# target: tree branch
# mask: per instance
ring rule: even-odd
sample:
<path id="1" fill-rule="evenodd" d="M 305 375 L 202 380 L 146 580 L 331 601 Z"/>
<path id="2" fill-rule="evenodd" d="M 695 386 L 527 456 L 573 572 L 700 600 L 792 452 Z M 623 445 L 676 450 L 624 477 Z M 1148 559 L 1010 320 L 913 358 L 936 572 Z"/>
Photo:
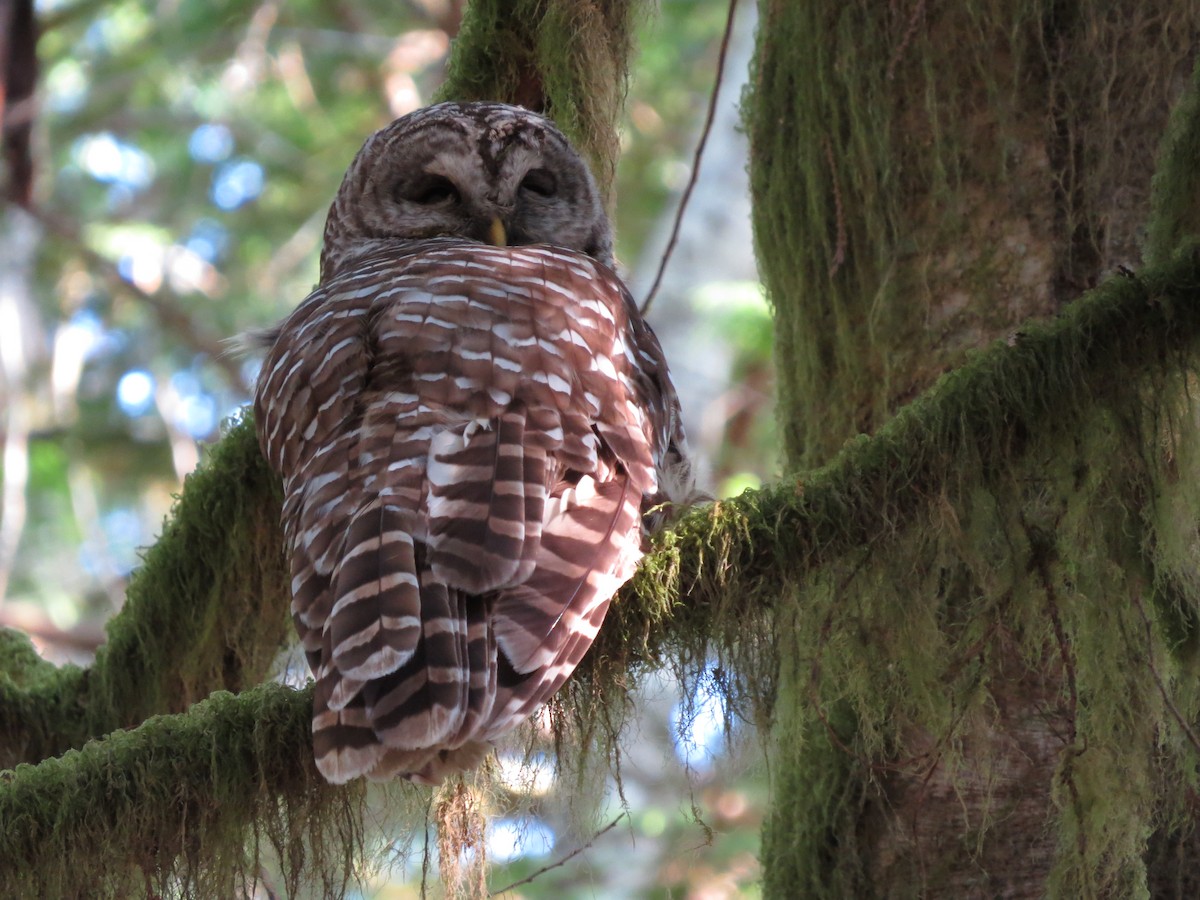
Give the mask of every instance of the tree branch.
<path id="1" fill-rule="evenodd" d="M 857 439 L 822 471 L 689 513 L 663 536 L 617 601 L 577 681 L 629 687 L 629 671 L 704 641 L 726 647 L 755 638 L 753 620 L 772 613 L 789 584 L 849 551 L 892 535 L 954 477 L 944 461 L 969 456 L 985 475 L 1022 456 L 1024 432 L 1067 433 L 1102 406 L 1141 391 L 1147 377 L 1191 371 L 1200 330 L 1200 255 L 1191 251 L 1136 278 L 1117 277 L 1093 291 L 1051 324 L 1031 327 L 1011 346 L 997 344 L 945 378 L 873 437 Z M 23 734 L 30 759 L 165 709 L 180 709 L 222 682 L 244 687 L 261 675 L 263 652 L 279 646 L 287 585 L 278 547 L 278 491 L 260 459 L 251 426 L 244 422 L 232 428 L 203 469 L 188 480 L 175 515 L 132 585 L 130 603 L 109 627 L 110 641 L 92 670 L 56 669 L 0 641 L 0 734 Z M 68 878 L 55 861 L 70 858 L 78 871 L 96 839 L 98 815 L 154 878 L 175 870 L 179 853 L 203 858 L 216 834 L 241 840 L 256 821 L 264 828 L 323 790 L 311 768 L 310 695 L 268 683 L 237 697 L 221 694 L 179 715 L 154 719 L 53 760 L 0 775 L 0 894 L 20 895 L 33 878 Z M 333 816 L 342 828 L 354 818 Z"/>
<path id="2" fill-rule="evenodd" d="M 183 493 L 158 542 L 149 550 L 129 586 L 125 607 L 106 625 L 107 640 L 89 669 L 65 666 L 22 683 L 7 676 L 6 655 L 0 646 L 0 766 L 44 759 L 118 728 L 134 726 L 154 714 L 182 711 L 216 689 L 243 690 L 261 682 L 288 633 L 289 580 L 279 525 L 279 484 L 261 457 L 251 421 L 234 425 L 201 467 L 185 480 Z"/>
<path id="3" fill-rule="evenodd" d="M 165 331 L 196 352 L 205 356 L 220 370 L 231 385 L 244 390 L 249 390 L 238 360 L 228 345 L 209 332 L 187 312 L 174 296 L 164 291 L 149 293 L 122 277 L 112 261 L 91 247 L 70 221 L 29 203 L 25 209 L 55 237 L 71 246 L 114 293 L 125 294 L 148 307 Z"/>
<path id="4" fill-rule="evenodd" d="M 296 873 L 304 869 L 306 890 L 324 884 L 323 896 L 338 896 L 355 871 L 342 852 L 361 843 L 360 818 L 361 787 L 333 788 L 318 775 L 311 756 L 311 693 L 267 683 L 237 696 L 221 692 L 180 715 L 154 717 L 129 732 L 118 732 L 61 757 L 0 774 L 0 891 L 5 896 L 58 897 L 99 895 L 134 896 L 151 886 L 151 895 L 166 896 L 175 877 L 191 878 L 197 896 L 235 896 L 237 880 L 258 872 L 258 855 L 269 847 L 287 857 L 292 869 L 287 896 L 297 895 Z"/>
<path id="5" fill-rule="evenodd" d="M 691 512 L 659 538 L 633 580 L 621 591 L 585 664 L 608 670 L 661 659 L 670 638 L 695 634 L 702 644 L 710 636 L 733 641 L 746 632 L 746 616 L 771 611 L 780 598 L 780 585 L 797 583 L 807 573 L 853 549 L 868 546 L 897 532 L 956 475 L 952 461 L 970 459 L 988 476 L 1022 455 L 1025 434 L 1071 434 L 1076 426 L 1112 400 L 1138 394 L 1147 375 L 1191 371 L 1200 334 L 1200 248 L 1193 246 L 1163 265 L 1130 277 L 1116 276 L 1083 297 L 1050 323 L 1028 325 L 1011 344 L 996 343 L 941 379 L 872 437 L 860 435 L 822 469 Z"/>

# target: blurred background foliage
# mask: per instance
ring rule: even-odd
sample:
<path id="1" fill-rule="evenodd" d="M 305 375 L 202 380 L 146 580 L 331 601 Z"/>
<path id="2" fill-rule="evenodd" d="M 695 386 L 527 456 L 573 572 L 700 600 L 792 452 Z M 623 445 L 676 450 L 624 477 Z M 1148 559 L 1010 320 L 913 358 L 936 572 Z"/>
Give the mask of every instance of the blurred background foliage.
<path id="1" fill-rule="evenodd" d="M 10 205 L 5 211 L 0 310 L 4 448 L 0 502 L 0 624 L 26 629 L 50 659 L 86 662 L 103 638 L 103 623 L 122 603 L 125 582 L 207 443 L 218 439 L 222 421 L 246 405 L 257 367 L 227 342 L 231 336 L 272 323 L 301 300 L 315 282 L 324 215 L 348 162 L 368 133 L 428 101 L 438 86 L 463 9 L 461 0 L 424 0 L 379 5 L 362 0 L 119 0 L 41 0 L 36 5 L 40 69 L 33 134 L 34 182 L 30 216 Z M 508 896 L 753 897 L 763 780 L 752 772 L 756 749 L 700 683 L 687 707 L 676 683 L 664 677 L 640 690 L 638 719 L 626 734 L 621 784 L 585 819 L 603 824 L 625 810 L 628 815 L 584 852 L 513 891 Z M 631 275 L 657 267 L 658 252 L 640 252 L 673 209 L 689 173 L 728 7 L 726 0 L 665 0 L 643 21 L 626 110 L 617 191 L 618 256 Z M 770 318 L 756 283 L 721 281 L 690 289 L 686 298 L 707 331 L 724 341 L 729 371 L 711 410 L 692 410 L 716 495 L 752 486 L 777 474 L 771 413 Z M 517 881 L 590 840 L 591 835 L 548 800 L 493 822 L 493 888 Z M 420 864 L 396 866 L 365 887 L 366 896 L 409 897 L 420 877 Z M 671 304 L 660 301 L 652 321 L 669 345 Z M 678 379 L 711 361 L 671 358 Z M 741 171 L 730 189 L 745 190 Z M 724 102 L 737 100 L 727 83 Z"/>

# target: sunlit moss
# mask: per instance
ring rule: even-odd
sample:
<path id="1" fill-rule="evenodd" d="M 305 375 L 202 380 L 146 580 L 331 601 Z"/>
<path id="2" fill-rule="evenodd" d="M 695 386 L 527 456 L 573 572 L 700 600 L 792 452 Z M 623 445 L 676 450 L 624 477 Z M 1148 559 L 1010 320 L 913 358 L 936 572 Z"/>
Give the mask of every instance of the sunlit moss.
<path id="1" fill-rule="evenodd" d="M 33 761 L 57 754 L 117 728 L 136 725 L 152 714 L 179 712 L 218 689 L 240 690 L 261 682 L 287 635 L 287 576 L 278 521 L 279 486 L 259 453 L 251 422 L 236 424 L 199 470 L 187 479 L 183 495 L 163 532 L 132 579 L 123 610 L 107 624 L 107 639 L 90 668 L 67 666 L 28 685 L 21 702 L 25 715 L 9 717 L 10 706 L 0 707 L 0 744 L 21 743 L 21 759 Z"/>
<path id="2" fill-rule="evenodd" d="M 1067 725 L 1050 795 L 1059 850 L 1052 883 L 1062 897 L 1138 888 L 1142 848 L 1152 828 L 1182 819 L 1179 785 L 1193 782 L 1198 748 L 1186 729 L 1200 708 L 1195 679 L 1200 583 L 1195 567 L 1198 459 L 1190 394 L 1200 323 L 1200 269 L 1195 252 L 1164 253 L 1162 264 L 1135 277 L 1115 277 L 1048 325 L 1035 325 L 975 356 L 868 438 L 850 440 L 821 470 L 691 512 L 662 535 L 631 585 L 622 591 L 591 654 L 554 707 L 561 756 L 577 760 L 603 750 L 621 725 L 632 681 L 647 667 L 668 664 L 686 678 L 714 665 L 734 706 L 777 731 L 771 764 L 778 803 L 766 836 L 766 887 L 775 896 L 853 895 L 876 875 L 851 824 L 881 801 L 884 771 L 920 772 L 934 759 L 949 787 L 988 783 L 995 756 L 965 745 L 1004 717 L 991 690 L 1015 658 L 1026 675 L 1050 669 L 1043 699 Z M 362 858 L 359 795 L 322 785 L 311 763 L 310 694 L 257 683 L 283 634 L 286 585 L 278 525 L 278 487 L 259 457 L 251 426 L 233 428 L 203 471 L 190 479 L 164 539 L 149 553 L 95 668 L 50 670 L 17 641 L 0 637 L 0 737 L 8 754 L 40 763 L 0 774 L 0 895 L 164 892 L 226 897 L 256 875 L 260 848 L 272 849 L 291 893 L 302 884 L 336 895 Z M 449 93 L 518 99 L 531 84 L 575 138 L 604 161 L 610 97 L 589 94 L 554 66 L 572 66 L 573 10 L 587 5 L 555 6 L 561 42 L 545 67 L 497 69 L 528 51 L 489 33 L 487 3 L 471 7 Z M 961 828 L 961 858 L 968 859 L 1012 799 L 999 796 L 990 814 Z M 837 164 L 865 192 L 886 188 L 886 168 Z M 784 221 L 780 253 L 806 244 L 803 232 Z M 625 12 L 618 12 L 605 56 L 622 47 Z M 812 264 L 825 271 L 836 254 L 836 230 Z M 867 116 L 851 122 L 851 133 L 869 139 L 878 125 Z M 826 156 L 819 141 L 809 144 L 814 180 Z M 834 198 L 823 188 L 813 217 L 823 222 Z M 599 71 L 621 92 L 623 68 Z M 522 6 L 535 23 L 544 3 Z M 977 771 L 956 770 L 969 753 Z M 850 344 L 830 351 L 856 359 Z"/>
<path id="3" fill-rule="evenodd" d="M 966 651 L 989 638 L 989 616 L 1008 624 L 1027 654 L 1042 660 L 1052 627 L 1007 586 L 1044 575 L 1029 569 L 1034 534 L 1054 520 L 1064 550 L 1047 570 L 1057 587 L 1062 621 L 1077 649 L 1076 683 L 1104 698 L 1076 723 L 1104 768 L 1079 767 L 1075 782 L 1083 796 L 1113 794 L 1104 779 L 1121 770 L 1126 812 L 1146 811 L 1151 776 L 1135 747 L 1153 730 L 1184 759 L 1193 749 L 1176 733 L 1145 666 L 1089 666 L 1132 646 L 1145 659 L 1140 612 L 1127 602 L 1097 611 L 1082 599 L 1118 577 L 1144 591 L 1146 616 L 1160 618 L 1157 585 L 1171 581 L 1173 607 L 1194 616 L 1194 575 L 1176 545 L 1160 559 L 1137 530 L 1155 517 L 1178 522 L 1190 492 L 1148 491 L 1196 453 L 1167 426 L 1184 411 L 1180 392 L 1200 330 L 1200 262 L 1184 253 L 1170 264 L 1136 278 L 1117 277 L 1049 325 L 1033 327 L 1016 346 L 997 345 L 978 356 L 871 438 L 850 443 L 829 466 L 806 477 L 692 511 L 663 535 L 634 580 L 619 596 L 598 641 L 559 704 L 565 715 L 564 754 L 580 755 L 619 724 L 631 681 L 644 666 L 665 662 L 694 670 L 715 658 L 731 675 L 728 690 L 768 722 L 780 658 L 794 666 L 821 657 L 818 694 L 833 703 L 827 719 L 854 722 L 863 751 L 900 750 L 894 728 L 905 720 L 951 734 L 988 709 L 980 667 Z M 288 780 L 311 767 L 308 696 L 267 685 L 240 698 L 227 697 L 29 769 L 19 768 L 0 789 L 0 808 L 8 809 L 0 860 L 29 859 L 29 834 L 51 829 L 59 852 L 76 842 L 165 878 L 179 875 L 178 847 L 160 842 L 167 819 L 196 839 L 187 885 L 232 877 L 230 867 L 275 797 L 294 803 Z M 274 501 L 254 511 L 213 502 L 245 475 L 230 465 L 207 493 L 190 481 L 173 526 L 219 541 L 244 516 L 275 515 Z M 1123 472 L 1075 471 L 1060 447 L 1122 448 Z M 1119 861 L 1145 828 L 1143 815 L 1102 824 L 1109 837 L 1090 845 Z M 223 824 L 196 830 L 209 806 L 167 805 L 159 792 L 178 797 L 247 796 L 256 806 L 225 806 Z M 97 828 L 92 803 L 118 786 L 129 822 Z M 132 622 L 147 609 L 134 604 L 113 638 L 148 643 L 166 621 Z M 781 771 L 800 750 L 821 752 L 811 735 L 826 728 L 802 714 Z M 165 651 L 138 664 L 165 667 L 171 684 L 195 687 Z M 227 436 L 222 453 L 251 455 L 243 425 Z M 809 788 L 795 802 L 821 813 L 836 800 Z M 868 631 L 889 656 L 866 658 L 851 652 Z M 310 807 L 311 816 L 337 818 L 340 840 L 350 834 L 335 807 Z M 771 828 L 767 847 L 808 838 Z M 862 791 L 831 775 L 838 792 L 863 803 Z M 1159 672 L 1174 672 L 1175 656 L 1155 649 Z M 804 695 L 783 694 L 789 717 L 801 710 Z M 155 579 L 160 557 L 149 555 L 144 578 Z M 945 660 L 966 660 L 947 682 Z M 196 756 L 187 748 L 199 735 L 210 741 Z M 36 866 L 9 877 L 51 877 Z M 1098 539 L 1093 521 L 1098 506 L 1106 518 Z M 330 853 L 350 864 L 354 845 Z M 1175 702 L 1190 713 L 1197 701 L 1180 695 Z M 1030 464 L 1042 473 L 1036 481 L 1021 474 Z M 794 772 L 776 787 L 805 782 Z M 967 597 L 965 605 L 944 604 L 949 596 Z M 286 862 L 306 871 L 303 855 Z M 977 587 L 963 596 L 957 583 Z"/>
<path id="4" fill-rule="evenodd" d="M 295 897 L 300 886 L 321 896 L 339 896 L 356 873 L 356 853 L 362 842 L 361 786 L 347 789 L 328 786 L 316 771 L 311 752 L 311 694 L 266 684 L 236 696 L 220 691 L 181 715 L 151 717 L 135 729 L 117 732 L 58 757 L 0 774 L 0 894 L 13 897 L 154 896 L 233 897 L 281 862 L 284 882 L 275 886 Z"/>

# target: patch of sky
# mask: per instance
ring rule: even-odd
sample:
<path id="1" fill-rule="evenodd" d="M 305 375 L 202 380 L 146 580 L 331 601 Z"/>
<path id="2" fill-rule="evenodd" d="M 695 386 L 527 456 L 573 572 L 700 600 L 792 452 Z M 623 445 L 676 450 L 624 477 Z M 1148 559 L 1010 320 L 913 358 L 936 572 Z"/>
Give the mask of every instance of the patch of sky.
<path id="1" fill-rule="evenodd" d="M 216 164 L 229 158 L 233 151 L 234 145 L 233 134 L 227 126 L 217 123 L 206 123 L 195 128 L 189 138 L 188 145 L 189 154 L 197 162 L 208 164 Z"/>
<path id="2" fill-rule="evenodd" d="M 553 831 L 536 817 L 498 819 L 489 825 L 487 835 L 487 851 L 489 859 L 498 862 L 507 862 L 523 857 L 532 857 L 543 856 L 554 850 L 555 838 Z"/>
<path id="3" fill-rule="evenodd" d="M 58 329 L 61 333 L 59 340 L 65 342 L 62 346 L 71 348 L 72 352 L 78 353 L 83 359 L 88 360 L 112 351 L 117 345 L 116 336 L 105 328 L 100 317 L 90 310 L 78 310 Z"/>
<path id="4" fill-rule="evenodd" d="M 178 399 L 172 411 L 173 424 L 193 438 L 200 439 L 211 435 L 219 422 L 219 410 L 215 398 L 204 390 L 199 380 L 192 372 L 180 371 L 171 375 L 170 386 Z"/>
<path id="5" fill-rule="evenodd" d="M 710 768 L 724 748 L 726 729 L 726 715 L 724 702 L 715 685 L 706 679 L 697 686 L 689 704 L 682 702 L 675 705 L 671 715 L 672 727 L 675 738 L 675 752 L 679 759 L 686 765 L 694 769 L 702 770 Z"/>
<path id="6" fill-rule="evenodd" d="M 88 96 L 88 76 L 86 66 L 77 59 L 66 59 L 54 64 L 45 75 L 43 82 L 43 88 L 47 113 L 68 115 L 82 109 Z"/>
<path id="7" fill-rule="evenodd" d="M 132 418 L 146 414 L 154 405 L 155 380 L 151 373 L 144 370 L 135 369 L 126 372 L 118 381 L 116 392 L 118 405 L 124 414 Z"/>
<path id="8" fill-rule="evenodd" d="M 132 144 L 122 141 L 109 132 L 81 136 L 74 142 L 72 154 L 76 163 L 86 172 L 98 181 L 134 192 L 144 189 L 153 181 L 155 170 L 153 161 L 149 155 Z"/>
<path id="9" fill-rule="evenodd" d="M 264 187 L 264 173 L 262 168 L 256 161 L 240 158 L 223 163 L 214 171 L 210 194 L 210 198 L 215 205 L 224 211 L 231 211 L 257 198 Z"/>
<path id="10" fill-rule="evenodd" d="M 121 507 L 112 510 L 101 517 L 100 524 L 108 543 L 108 550 L 114 563 L 122 574 L 129 574 L 138 563 L 138 551 L 147 541 L 149 536 L 140 517 L 134 509 Z"/>
<path id="11" fill-rule="evenodd" d="M 229 235 L 227 230 L 224 226 L 212 219 L 203 219 L 195 223 L 190 234 L 184 241 L 184 247 L 209 263 L 215 263 L 218 258 L 223 255 L 229 245 Z"/>

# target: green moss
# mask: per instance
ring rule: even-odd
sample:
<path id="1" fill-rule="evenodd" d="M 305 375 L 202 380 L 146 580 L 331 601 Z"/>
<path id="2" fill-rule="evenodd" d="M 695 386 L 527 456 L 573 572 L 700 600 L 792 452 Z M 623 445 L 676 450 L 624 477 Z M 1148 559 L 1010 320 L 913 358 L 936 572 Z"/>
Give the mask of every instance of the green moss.
<path id="1" fill-rule="evenodd" d="M 47 677 L 51 677 L 57 670 L 55 666 L 41 658 L 27 634 L 10 628 L 0 628 L 0 683 L 6 684 L 9 690 L 26 688 L 31 684 Z"/>
<path id="2" fill-rule="evenodd" d="M 1200 157 L 1200 63 L 1192 73 L 1191 86 L 1174 109 L 1159 153 L 1160 163 L 1152 182 L 1153 211 L 1146 240 L 1146 261 L 1152 264 L 1166 261 L 1183 240 L 1200 235 L 1200 171 L 1195 161 Z"/>
<path id="3" fill-rule="evenodd" d="M 975 82 L 1004 117 L 1026 103 L 1018 80 L 933 77 L 932 52 L 946 34 L 890 19 L 882 32 L 860 6 L 801 4 L 791 25 L 767 19 L 771 39 L 816 62 L 812 83 L 760 55 L 758 88 L 787 102 L 752 124 L 761 207 L 757 233 L 777 306 L 798 297 L 795 314 L 780 315 L 780 358 L 798 360 L 785 398 L 838 436 L 817 441 L 813 421 L 789 431 L 792 461 L 833 458 L 823 469 L 688 514 L 665 534 L 618 601 L 585 664 L 556 703 L 561 755 L 576 761 L 619 731 L 630 684 L 646 666 L 668 664 L 690 679 L 716 661 L 723 690 L 764 726 L 777 725 L 771 761 L 777 800 L 766 834 L 766 889 L 771 896 L 912 893 L 966 871 L 965 893 L 987 892 L 990 882 L 977 865 L 1001 825 L 1028 814 L 1026 799 L 1007 792 L 1005 740 L 1045 757 L 1026 789 L 1041 816 L 1029 831 L 1057 837 L 1047 886 L 1059 896 L 1138 892 L 1146 880 L 1141 850 L 1151 835 L 1186 820 L 1181 785 L 1194 785 L 1200 747 L 1189 728 L 1200 712 L 1196 653 L 1200 582 L 1196 561 L 1200 468 L 1191 395 L 1200 330 L 1200 256 L 1181 250 L 1137 277 L 1115 277 L 1058 316 L 974 355 L 889 420 L 898 401 L 950 363 L 942 358 L 912 381 L 895 381 L 928 346 L 917 341 L 894 359 L 880 349 L 916 335 L 921 312 L 901 303 L 925 282 L 895 265 L 918 241 L 899 227 L 907 180 L 931 186 L 939 203 L 982 167 L 984 184 L 1017 183 L 1007 149 L 985 144 L 971 162 L 959 150 L 981 136 L 958 134 L 939 92 Z M 246 422 L 234 428 L 187 487 L 162 541 L 150 552 L 94 668 L 51 670 L 19 642 L 0 635 L 0 736 L 7 758 L 43 761 L 0 774 L 0 894 L 163 893 L 229 896 L 273 854 L 292 894 L 303 884 L 336 896 L 363 857 L 358 795 L 323 786 L 311 765 L 310 694 L 256 683 L 285 631 L 286 580 L 277 523 L 278 491 Z M 622 93 L 629 13 L 623 4 L 473 3 L 459 40 L 447 95 L 524 100 L 555 115 L 601 166 L 611 161 L 611 105 Z M 875 853 L 895 784 L 918 781 L 933 807 L 971 793 L 982 801 L 932 861 L 895 842 L 887 858 Z M 926 74 L 930 94 L 888 106 L 888 68 L 857 66 L 852 47 Z M 1065 192 L 1067 233 L 1087 238 L 1091 186 Z M 933 143 L 926 159 L 896 154 L 893 138 L 916 117 Z M 1040 63 L 1021 6 L 1004 40 L 1026 66 Z M 1000 259 L 954 264 L 980 292 L 1005 275 Z M 1000 5 L 967 5 L 965 24 L 997 39 Z M 970 218 L 966 195 L 929 231 L 940 239 Z M 862 426 L 876 433 L 839 443 Z M 1078 22 L 1048 23 L 1077 35 Z"/>
<path id="4" fill-rule="evenodd" d="M 788 461 L 798 472 L 831 461 L 755 507 L 796 505 L 795 534 L 752 529 L 776 557 L 796 561 L 777 583 L 788 602 L 775 631 L 780 679 L 773 761 L 777 789 L 764 862 L 768 894 L 918 895 L 926 891 L 1002 893 L 1005 845 L 1030 835 L 1043 888 L 1056 896 L 1135 895 L 1146 890 L 1145 842 L 1186 815 L 1178 785 L 1193 783 L 1200 743 L 1188 734 L 1197 714 L 1197 453 L 1191 299 L 1195 253 L 1178 249 L 1196 229 L 1195 95 L 1178 106 L 1158 164 L 1148 255 L 1160 265 L 1143 276 L 1112 280 L 1049 324 L 1035 325 L 1109 270 L 1135 265 L 1149 204 L 1153 151 L 1181 76 L 1194 62 L 1195 11 L 1157 2 L 1128 8 L 982 1 L 949 6 L 763 3 L 756 68 L 745 104 L 759 261 L 775 312 L 782 429 Z M 854 725 L 835 747 L 813 740 L 836 711 Z M 1009 343 L 972 355 L 972 348 L 999 336 Z M 734 597 L 757 599 L 724 573 Z M 1156 310 L 1163 289 L 1181 301 Z M 727 572 L 751 560 L 724 559 Z"/>
<path id="5" fill-rule="evenodd" d="M 845 877 L 865 870 L 827 813 L 865 805 L 872 796 L 846 779 L 857 770 L 814 737 L 826 731 L 810 700 L 862 759 L 905 760 L 905 722 L 941 737 L 949 761 L 968 726 L 988 717 L 991 683 L 1008 676 L 989 667 L 1013 641 L 1033 669 L 1060 653 L 1048 610 L 1048 584 L 1075 666 L 1077 762 L 1064 785 L 1064 841 L 1076 826 L 1090 836 L 1084 856 L 1064 855 L 1060 877 L 1119 880 L 1130 876 L 1131 849 L 1170 806 L 1141 746 L 1152 739 L 1186 772 L 1196 749 L 1178 729 L 1148 667 L 1127 661 L 1151 659 L 1167 685 L 1186 671 L 1178 640 L 1165 647 L 1155 626 L 1149 646 L 1142 614 L 1157 622 L 1159 584 L 1170 584 L 1170 606 L 1194 617 L 1200 600 L 1187 540 L 1146 541 L 1148 523 L 1182 521 L 1193 489 L 1174 491 L 1197 450 L 1171 427 L 1190 420 L 1184 392 L 1200 332 L 1200 260 L 1183 255 L 1137 278 L 1115 277 L 1048 325 L 1033 327 L 1013 346 L 997 344 L 942 381 L 873 437 L 852 442 L 823 471 L 689 513 L 667 533 L 618 601 L 562 707 L 586 726 L 564 736 L 566 755 L 619 724 L 631 679 L 647 664 L 667 661 L 694 672 L 716 655 L 734 701 L 757 703 L 756 715 L 767 722 L 781 660 L 791 660 L 780 689 L 790 727 L 816 755 L 777 757 L 778 789 L 797 790 L 796 808 L 814 811 L 794 833 L 773 818 L 767 847 L 802 845 Z M 291 779 L 312 790 L 308 696 L 266 685 L 239 697 L 226 696 L 5 776 L 0 787 L 0 822 L 6 823 L 0 860 L 24 860 L 13 885 L 68 884 L 49 862 L 81 847 L 79 859 L 109 859 L 114 884 L 137 883 L 141 872 L 208 888 L 248 863 L 244 848 L 282 822 L 332 820 L 337 828 L 326 858 L 349 861 L 354 845 L 340 846 L 354 815 L 318 800 L 291 814 Z M 188 481 L 177 515 L 208 517 L 195 534 L 232 533 L 235 519 L 275 513 L 217 502 L 247 476 L 232 460 L 252 458 L 244 425 L 228 435 L 207 477 Z M 294 877 L 306 877 L 308 861 L 287 829 L 278 839 Z M 46 669 L 34 663 L 36 678 L 3 682 L 20 697 L 42 696 Z M 154 650 L 153 636 L 126 622 L 113 636 Z M 1195 684 L 1169 695 L 1188 717 L 1197 711 Z M 167 666 L 169 683 L 187 686 L 194 664 Z M 21 671 L 31 672 L 29 653 L 5 643 Z M 1123 819 L 1090 804 L 1104 796 L 1122 807 Z M 1145 603 L 1099 603 L 1113 592 Z M 808 769 L 792 771 L 788 759 L 804 758 Z M 825 772 L 813 785 L 806 771 Z M 145 567 L 164 565 L 151 553 Z"/>
<path id="6" fill-rule="evenodd" d="M 846 438 L 873 431 L 944 372 L 960 364 L 966 352 L 1022 327 L 1026 319 L 1051 315 L 1107 270 L 1136 263 L 1156 143 L 1166 116 L 1166 99 L 1182 65 L 1191 66 L 1195 14 L 1163 0 L 1115 12 L 1101 6 L 974 0 L 945 6 L 850 3 L 763 3 L 759 47 L 744 112 L 751 145 L 750 168 L 755 238 L 760 268 L 775 311 L 781 425 L 788 464 L 799 472 L 828 461 Z"/>
<path id="7" fill-rule="evenodd" d="M 832 828 L 840 837 L 829 849 L 807 847 L 812 891 L 836 893 L 851 875 L 887 894 L 887 884 L 924 883 L 912 851 L 881 874 L 829 814 L 830 804 L 873 794 L 813 771 L 845 773 L 844 764 L 871 783 L 916 777 L 937 758 L 944 797 L 968 782 L 991 811 L 972 823 L 954 853 L 941 858 L 945 876 L 970 872 L 1011 805 L 1042 823 L 1058 808 L 1061 845 L 1054 876 L 1061 897 L 1138 883 L 1144 844 L 1157 822 L 1183 813 L 1178 789 L 1163 786 L 1168 770 L 1183 778 L 1199 760 L 1182 727 L 1199 713 L 1191 625 L 1200 609 L 1195 560 L 1197 451 L 1188 391 L 1200 332 L 1200 264 L 1187 252 L 1160 269 L 1110 280 L 1048 324 L 1030 326 L 1018 341 L 978 353 L 870 437 L 850 442 L 827 468 L 690 514 L 666 535 L 615 606 L 574 689 L 617 683 L 631 668 L 672 658 L 694 667 L 710 659 L 744 679 L 732 687 L 766 719 L 776 679 L 783 709 L 773 710 L 784 735 L 773 741 L 778 812 L 767 829 L 767 847 L 795 847 Z M 1040 808 L 1004 791 L 1005 745 L 1040 741 L 1050 720 L 1065 736 L 1045 755 Z M 824 731 L 818 710 L 856 724 L 843 747 L 810 750 L 812 730 Z M 767 872 L 800 864 L 768 850 Z M 997 702 L 1026 695 L 1036 706 L 998 709 Z M 888 804 L 880 798 L 868 814 L 884 818 Z M 979 735 L 997 735 L 992 748 Z"/>
<path id="8" fill-rule="evenodd" d="M 136 729 L 120 731 L 57 758 L 0 774 L 0 894 L 7 897 L 137 896 L 142 894 L 220 897 L 240 895 L 245 885 L 270 869 L 269 859 L 285 861 L 284 882 L 275 886 L 294 896 L 300 888 L 322 896 L 340 896 L 356 870 L 350 854 L 362 845 L 361 788 L 340 789 L 324 784 L 311 759 L 311 694 L 267 684 L 235 696 L 221 691 L 181 715 L 151 717 Z"/>

